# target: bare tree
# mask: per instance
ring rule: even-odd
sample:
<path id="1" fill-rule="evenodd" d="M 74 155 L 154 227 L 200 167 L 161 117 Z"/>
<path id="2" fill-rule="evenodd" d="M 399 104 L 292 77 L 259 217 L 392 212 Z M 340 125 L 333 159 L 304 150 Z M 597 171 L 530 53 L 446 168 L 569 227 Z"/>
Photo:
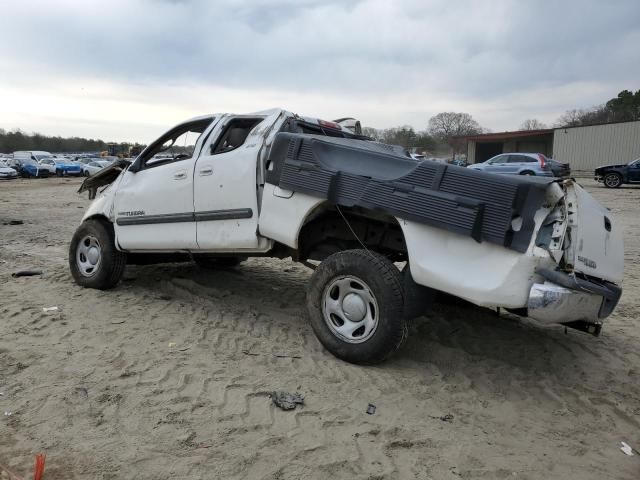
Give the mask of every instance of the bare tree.
<path id="1" fill-rule="evenodd" d="M 442 112 L 430 118 L 428 125 L 429 132 L 435 137 L 448 142 L 451 137 L 458 136 L 471 135 L 481 133 L 482 130 L 479 124 L 473 119 L 471 115 L 467 113 L 447 112 Z"/>
<path id="2" fill-rule="evenodd" d="M 556 126 L 561 127 L 567 127 L 578 126 L 582 124 L 582 118 L 586 112 L 580 109 L 572 109 L 567 111 L 557 119 Z"/>
<path id="3" fill-rule="evenodd" d="M 364 126 L 366 127 L 362 127 L 362 131 L 363 135 L 370 137 L 376 140 L 380 141 L 382 137 L 382 132 L 376 128 L 370 127 Z"/>
<path id="4" fill-rule="evenodd" d="M 363 134 L 378 141 L 394 145 L 400 145 L 410 150 L 427 151 L 431 151 L 436 147 L 436 143 L 435 139 L 431 137 L 427 131 L 420 131 L 416 132 L 409 124 L 403 126 L 384 129 L 377 129 L 370 127 L 363 127 Z"/>
<path id="5" fill-rule="evenodd" d="M 442 112 L 430 118 L 428 125 L 428 131 L 434 137 L 450 145 L 453 151 L 453 155 L 463 150 L 466 143 L 460 137 L 482 133 L 482 128 L 473 118 L 470 114 L 466 113 L 450 112 Z"/>
<path id="6" fill-rule="evenodd" d="M 536 119 L 527 119 L 521 124 L 520 129 L 523 130 L 535 130 L 546 129 L 547 127 L 545 124 L 540 121 Z"/>

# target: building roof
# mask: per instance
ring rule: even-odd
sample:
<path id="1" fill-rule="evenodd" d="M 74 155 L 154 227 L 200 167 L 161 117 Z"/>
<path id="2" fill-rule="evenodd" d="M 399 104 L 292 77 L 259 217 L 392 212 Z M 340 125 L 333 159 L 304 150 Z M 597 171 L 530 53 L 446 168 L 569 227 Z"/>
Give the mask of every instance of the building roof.
<path id="1" fill-rule="evenodd" d="M 504 140 L 525 137 L 531 137 L 552 134 L 555 129 L 540 129 L 536 130 L 529 130 L 511 131 L 490 133 L 456 137 L 469 141 L 481 141 Z"/>

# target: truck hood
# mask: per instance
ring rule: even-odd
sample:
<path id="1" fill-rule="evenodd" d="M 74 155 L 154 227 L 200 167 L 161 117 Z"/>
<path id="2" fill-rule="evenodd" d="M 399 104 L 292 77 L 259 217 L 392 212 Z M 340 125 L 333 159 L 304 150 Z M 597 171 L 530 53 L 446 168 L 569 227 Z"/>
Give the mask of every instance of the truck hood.
<path id="1" fill-rule="evenodd" d="M 99 187 L 111 184 L 119 175 L 131 165 L 131 162 L 123 159 L 119 159 L 109 166 L 104 168 L 97 173 L 84 180 L 77 193 L 82 193 L 85 191 L 89 191 L 89 198 L 91 199 L 95 198 L 96 192 Z"/>

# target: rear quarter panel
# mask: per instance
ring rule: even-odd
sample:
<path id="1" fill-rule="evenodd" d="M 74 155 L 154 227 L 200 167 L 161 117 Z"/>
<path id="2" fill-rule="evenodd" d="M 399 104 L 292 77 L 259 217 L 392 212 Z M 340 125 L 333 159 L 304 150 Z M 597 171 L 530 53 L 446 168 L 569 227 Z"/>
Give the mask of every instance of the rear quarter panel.
<path id="1" fill-rule="evenodd" d="M 485 307 L 498 306 L 516 308 L 526 305 L 530 287 L 535 281 L 535 271 L 537 266 L 550 264 L 551 259 L 541 251 L 535 254 L 524 254 L 487 242 L 478 243 L 470 237 L 459 235 L 426 225 L 399 219 L 406 241 L 412 276 L 416 283 L 443 291 Z"/>

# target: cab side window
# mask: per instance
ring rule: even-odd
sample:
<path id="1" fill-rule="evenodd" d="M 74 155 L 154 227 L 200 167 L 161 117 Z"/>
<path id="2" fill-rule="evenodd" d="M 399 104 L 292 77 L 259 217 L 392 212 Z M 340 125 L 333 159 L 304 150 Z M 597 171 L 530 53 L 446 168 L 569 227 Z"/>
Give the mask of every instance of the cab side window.
<path id="1" fill-rule="evenodd" d="M 227 124 L 216 142 L 211 145 L 211 155 L 229 152 L 238 148 L 244 144 L 250 132 L 260 123 L 265 119 L 257 116 L 256 118 L 239 118 L 233 119 Z"/>

